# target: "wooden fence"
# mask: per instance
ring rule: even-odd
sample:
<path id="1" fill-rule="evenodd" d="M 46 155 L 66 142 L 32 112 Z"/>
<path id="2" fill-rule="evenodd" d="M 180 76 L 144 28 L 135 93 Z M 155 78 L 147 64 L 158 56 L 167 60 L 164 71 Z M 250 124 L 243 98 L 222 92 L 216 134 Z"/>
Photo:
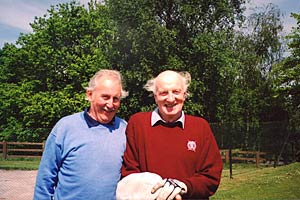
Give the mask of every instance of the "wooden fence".
<path id="1" fill-rule="evenodd" d="M 231 156 L 230 154 L 230 150 L 226 149 L 222 149 L 224 150 L 220 150 L 220 152 L 222 156 L 222 159 L 226 162 L 224 163 L 229 163 L 231 158 L 232 162 L 252 162 L 256 163 L 257 168 L 261 163 L 266 161 L 266 159 L 265 157 L 267 153 L 266 152 L 254 151 L 250 151 L 232 150 L 231 152 Z"/>
<path id="2" fill-rule="evenodd" d="M 2 153 L 2 157 L 3 159 L 10 158 L 41 158 L 44 148 L 44 143 L 23 142 L 22 142 L 0 142 L 0 147 L 3 146 L 0 149 L 0 153 Z"/>
<path id="3" fill-rule="evenodd" d="M 10 158 L 40 158 L 42 155 L 44 148 L 44 143 L 22 142 L 0 142 L 0 153 L 2 153 L 2 157 L 3 159 Z M 231 157 L 232 162 L 252 162 L 256 163 L 256 167 L 257 166 L 261 165 L 259 164 L 266 161 L 266 152 L 252 151 L 231 150 L 231 156 L 230 154 L 230 150 L 226 149 L 221 149 L 220 152 L 222 156 L 222 158 L 225 163 L 229 163 Z M 1 147 L 2 144 L 2 149 Z"/>

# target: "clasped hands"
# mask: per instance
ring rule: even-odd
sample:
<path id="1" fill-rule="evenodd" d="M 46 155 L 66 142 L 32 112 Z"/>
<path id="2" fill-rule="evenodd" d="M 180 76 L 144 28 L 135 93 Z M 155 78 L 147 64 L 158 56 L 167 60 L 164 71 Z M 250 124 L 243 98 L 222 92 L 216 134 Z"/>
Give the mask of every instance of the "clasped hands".
<path id="1" fill-rule="evenodd" d="M 186 193 L 187 193 L 187 186 L 182 182 L 175 179 L 173 179 L 167 178 L 169 179 L 164 179 L 160 182 L 155 185 L 152 189 L 151 193 L 159 192 L 157 197 L 156 200 L 171 200 L 175 199 L 176 200 L 180 200 L 183 198 L 180 196 Z"/>

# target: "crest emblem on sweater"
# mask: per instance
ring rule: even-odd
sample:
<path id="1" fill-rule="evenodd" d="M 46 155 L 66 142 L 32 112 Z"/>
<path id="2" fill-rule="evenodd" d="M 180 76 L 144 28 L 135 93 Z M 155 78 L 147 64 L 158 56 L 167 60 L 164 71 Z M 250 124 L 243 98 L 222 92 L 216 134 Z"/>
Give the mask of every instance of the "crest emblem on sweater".
<path id="1" fill-rule="evenodd" d="M 189 151 L 191 151 L 195 152 L 196 150 L 196 148 L 197 146 L 195 141 L 188 141 L 187 143 L 187 147 Z"/>

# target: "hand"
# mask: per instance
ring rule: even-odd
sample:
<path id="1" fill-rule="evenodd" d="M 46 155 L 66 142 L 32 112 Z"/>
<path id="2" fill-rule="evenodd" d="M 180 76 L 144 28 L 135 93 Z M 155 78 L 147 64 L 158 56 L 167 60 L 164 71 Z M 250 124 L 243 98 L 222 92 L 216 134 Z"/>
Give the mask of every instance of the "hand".
<path id="1" fill-rule="evenodd" d="M 169 179 L 165 179 L 160 182 L 153 187 L 151 193 L 154 193 L 160 189 L 159 193 L 156 199 L 157 200 L 173 200 L 174 198 L 177 200 L 182 200 L 181 195 L 187 193 L 187 186 L 182 182 L 175 179 L 173 179 L 167 178 Z"/>

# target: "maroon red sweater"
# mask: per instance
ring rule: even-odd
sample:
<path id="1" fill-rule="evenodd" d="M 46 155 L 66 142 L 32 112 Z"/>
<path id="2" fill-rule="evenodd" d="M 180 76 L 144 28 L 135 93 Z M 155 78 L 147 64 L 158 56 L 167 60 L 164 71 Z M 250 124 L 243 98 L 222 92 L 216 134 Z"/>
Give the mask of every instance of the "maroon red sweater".
<path id="1" fill-rule="evenodd" d="M 214 194 L 217 189 L 220 182 L 222 167 L 222 161 L 218 147 L 209 125 L 203 118 L 185 115 L 185 125 L 183 130 L 181 127 L 168 127 L 161 125 L 151 126 L 151 112 L 141 112 L 135 114 L 129 119 L 126 132 L 127 136 L 127 147 L 124 156 L 124 162 L 122 168 L 122 177 L 126 176 L 132 173 L 143 172 L 151 172 L 159 174 L 163 178 L 174 178 L 183 182 L 187 185 L 188 193 L 182 198 L 191 199 L 207 199 Z"/>

